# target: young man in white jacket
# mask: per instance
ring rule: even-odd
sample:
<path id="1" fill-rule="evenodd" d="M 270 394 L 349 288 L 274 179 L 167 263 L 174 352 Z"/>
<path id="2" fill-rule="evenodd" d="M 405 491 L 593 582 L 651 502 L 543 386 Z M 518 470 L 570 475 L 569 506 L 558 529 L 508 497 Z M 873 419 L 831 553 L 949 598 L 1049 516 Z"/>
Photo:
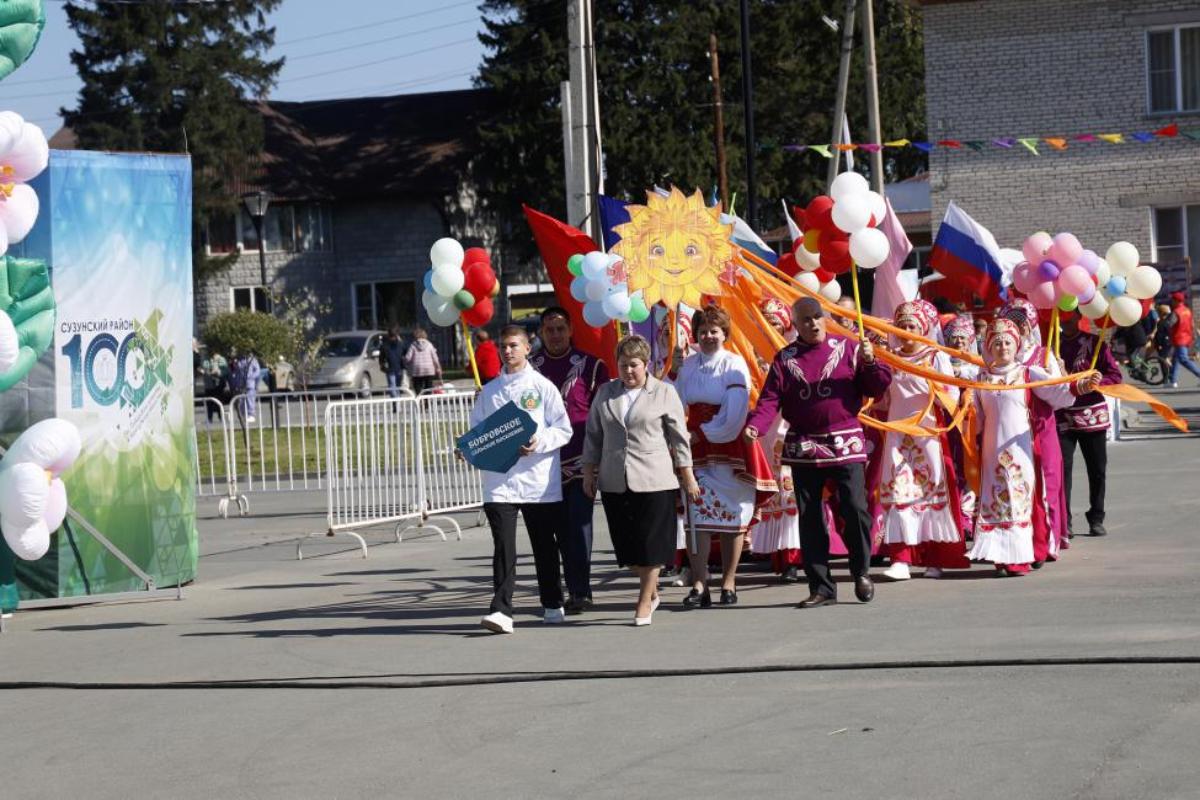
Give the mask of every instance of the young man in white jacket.
<path id="1" fill-rule="evenodd" d="M 500 333 L 500 355 L 504 366 L 499 376 L 485 385 L 477 396 L 470 417 L 472 428 L 511 401 L 530 415 L 537 427 L 535 435 L 521 450 L 521 459 L 506 473 L 482 471 L 484 510 L 494 540 L 493 569 L 494 594 L 488 615 L 481 620 L 481 626 L 495 633 L 513 633 L 512 598 L 515 579 L 517 514 L 520 510 L 528 532 L 534 556 L 544 623 L 562 623 L 564 616 L 556 536 L 557 517 L 563 515 L 559 449 L 571 439 L 572 429 L 559 389 L 527 363 L 530 347 L 528 335 L 522 327 L 509 324 Z"/>

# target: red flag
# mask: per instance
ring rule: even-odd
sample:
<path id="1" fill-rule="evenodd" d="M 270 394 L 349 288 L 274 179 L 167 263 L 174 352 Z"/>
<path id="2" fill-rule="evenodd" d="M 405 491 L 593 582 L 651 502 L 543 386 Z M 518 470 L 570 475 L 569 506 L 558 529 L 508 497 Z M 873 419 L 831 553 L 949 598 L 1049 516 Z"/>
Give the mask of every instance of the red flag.
<path id="1" fill-rule="evenodd" d="M 570 288 L 573 277 L 568 270 L 567 262 L 571 255 L 588 253 L 600 249 L 587 234 L 554 218 L 523 205 L 524 211 L 555 293 L 558 304 L 570 313 L 574 346 L 605 361 L 612 376 L 617 374 L 615 356 L 617 340 L 614 325 L 606 325 L 601 329 L 593 328 L 585 322 L 582 312 L 583 305 L 571 295 Z"/>
<path id="2" fill-rule="evenodd" d="M 1164 127 L 1154 131 L 1154 135 L 1161 137 L 1165 137 L 1169 138 L 1178 136 L 1179 132 L 1178 124 L 1173 123 Z"/>

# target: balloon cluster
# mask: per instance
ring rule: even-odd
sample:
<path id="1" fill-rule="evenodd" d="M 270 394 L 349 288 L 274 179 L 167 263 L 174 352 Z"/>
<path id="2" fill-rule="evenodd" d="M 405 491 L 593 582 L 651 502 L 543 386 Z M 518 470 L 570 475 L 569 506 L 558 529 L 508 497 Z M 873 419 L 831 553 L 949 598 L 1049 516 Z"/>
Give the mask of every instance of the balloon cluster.
<path id="1" fill-rule="evenodd" d="M 650 314 L 641 291 L 629 294 L 624 263 L 619 256 L 598 251 L 593 251 L 586 254 L 576 254 L 571 256 L 567 263 L 568 269 L 574 277 L 570 287 L 571 297 L 583 304 L 583 316 L 586 323 L 593 327 L 602 327 L 613 321 L 640 323 L 646 320 Z"/>
<path id="2" fill-rule="evenodd" d="M 31 426 L 19 436 L 0 462 L 0 523 L 5 541 L 17 557 L 26 560 L 38 560 L 49 550 L 50 535 L 62 525 L 68 506 L 65 486 L 59 475 L 71 466 L 80 454 L 81 442 L 79 432 L 72 423 L 58 419 L 47 419 Z"/>
<path id="3" fill-rule="evenodd" d="M 39 202 L 36 193 L 26 183 L 45 169 L 49 159 L 48 143 L 43 131 L 14 112 L 0 112 L 0 254 L 6 252 L 9 245 L 21 241 L 33 227 L 39 212 Z"/>
<path id="4" fill-rule="evenodd" d="M 489 254 L 482 248 L 464 249 L 457 240 L 447 237 L 436 241 L 430 251 L 431 269 L 425 274 L 422 303 L 432 323 L 441 326 L 453 326 L 460 318 L 472 327 L 482 327 L 490 321 L 494 312 L 493 299 L 499 292 L 499 282 L 492 268 Z"/>
<path id="5" fill-rule="evenodd" d="M 1053 237 L 1043 231 L 1026 238 L 1022 248 L 1025 260 L 1013 269 L 1013 283 L 1037 308 L 1070 311 L 1078 309 L 1083 316 L 1095 320 L 1108 316 L 1117 326 L 1129 326 L 1140 320 L 1147 310 L 1149 301 L 1161 290 L 1162 277 L 1154 267 L 1139 264 L 1139 252 L 1130 242 L 1118 242 L 1109 247 L 1104 258 L 1083 247 L 1075 236 L 1069 233 L 1060 233 Z"/>

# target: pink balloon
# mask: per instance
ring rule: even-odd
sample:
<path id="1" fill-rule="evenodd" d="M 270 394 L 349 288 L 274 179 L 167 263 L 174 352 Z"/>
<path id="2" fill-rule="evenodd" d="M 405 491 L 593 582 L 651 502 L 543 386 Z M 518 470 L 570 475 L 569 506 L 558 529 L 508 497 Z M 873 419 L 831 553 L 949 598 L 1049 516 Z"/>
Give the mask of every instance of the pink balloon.
<path id="1" fill-rule="evenodd" d="M 1063 293 L 1079 297 L 1089 287 L 1094 287 L 1091 277 L 1085 268 L 1077 264 L 1072 264 L 1062 270 L 1057 280 L 1058 286 Z"/>
<path id="2" fill-rule="evenodd" d="M 1044 232 L 1038 232 L 1028 237 L 1024 242 L 1022 246 L 1022 250 L 1026 261 L 1032 264 L 1040 264 L 1045 258 L 1046 252 L 1053 242 L 1050 236 Z"/>
<path id="3" fill-rule="evenodd" d="M 1017 290 L 1026 295 L 1040 280 L 1030 267 L 1029 262 L 1022 262 L 1014 268 L 1012 277 L 1013 283 Z"/>
<path id="4" fill-rule="evenodd" d="M 1052 282 L 1044 282 L 1036 285 L 1030 291 L 1026 293 L 1029 300 L 1036 307 L 1040 309 L 1049 309 L 1056 305 L 1058 300 L 1056 285 Z"/>
<path id="5" fill-rule="evenodd" d="M 1076 296 L 1080 305 L 1085 305 L 1091 302 L 1095 296 L 1096 290 L 1094 283 L 1090 279 L 1088 284 L 1083 291 L 1076 293 Z"/>
<path id="6" fill-rule="evenodd" d="M 1063 232 L 1056 235 L 1048 252 L 1048 257 L 1054 261 L 1061 267 L 1073 264 L 1077 264 L 1083 252 L 1082 246 L 1077 238 L 1072 234 Z"/>

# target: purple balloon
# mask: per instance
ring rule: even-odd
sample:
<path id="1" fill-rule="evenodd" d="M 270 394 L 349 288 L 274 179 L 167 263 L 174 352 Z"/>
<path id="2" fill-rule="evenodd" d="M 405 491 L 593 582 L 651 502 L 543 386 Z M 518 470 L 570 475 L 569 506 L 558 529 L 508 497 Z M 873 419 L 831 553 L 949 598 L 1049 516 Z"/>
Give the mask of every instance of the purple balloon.
<path id="1" fill-rule="evenodd" d="M 1100 262 L 1099 256 L 1092 250 L 1084 249 L 1077 263 L 1085 268 L 1090 276 L 1097 274 Z"/>
<path id="2" fill-rule="evenodd" d="M 1095 285 L 1090 283 L 1082 291 L 1076 294 L 1080 306 L 1081 305 L 1085 305 L 1092 301 L 1097 291 Z"/>
<path id="3" fill-rule="evenodd" d="M 1038 268 L 1038 275 L 1045 281 L 1054 281 L 1061 272 L 1057 264 L 1050 260 L 1046 260 L 1041 262 Z"/>

